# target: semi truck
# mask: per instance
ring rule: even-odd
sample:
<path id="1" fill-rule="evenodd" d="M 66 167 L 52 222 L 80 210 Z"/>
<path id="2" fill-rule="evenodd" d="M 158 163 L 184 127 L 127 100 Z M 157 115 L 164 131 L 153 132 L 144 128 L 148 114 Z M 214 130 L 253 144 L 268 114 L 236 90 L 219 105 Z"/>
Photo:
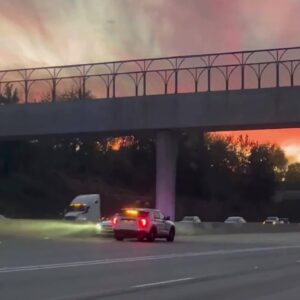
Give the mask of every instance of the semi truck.
<path id="1" fill-rule="evenodd" d="M 100 195 L 98 194 L 82 194 L 84 195 L 79 195 L 74 198 L 71 202 L 66 211 L 64 215 L 64 219 L 67 220 L 71 221 L 90 222 L 99 222 L 99 221 L 101 217 L 101 202 Z"/>

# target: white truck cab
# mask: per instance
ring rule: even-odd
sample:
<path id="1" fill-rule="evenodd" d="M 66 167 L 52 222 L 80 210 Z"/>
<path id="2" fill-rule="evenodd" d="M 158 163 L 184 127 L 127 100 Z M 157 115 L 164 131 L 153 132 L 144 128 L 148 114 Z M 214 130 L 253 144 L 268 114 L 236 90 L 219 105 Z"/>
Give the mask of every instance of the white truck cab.
<path id="1" fill-rule="evenodd" d="M 140 241 L 146 239 L 152 243 L 156 238 L 166 238 L 168 242 L 173 242 L 175 237 L 175 226 L 174 222 L 170 221 L 170 217 L 164 217 L 162 213 L 158 209 L 140 208 L 125 208 L 127 209 L 122 209 L 120 213 L 113 218 L 113 224 L 115 239 L 121 241 L 125 238 L 136 238 Z"/>
<path id="2" fill-rule="evenodd" d="M 65 220 L 89 222 L 98 222 L 101 216 L 100 208 L 101 210 L 100 201 L 100 195 L 98 194 L 87 194 L 83 195 L 80 195 L 74 198 L 67 209 L 67 211 L 64 216 Z"/>

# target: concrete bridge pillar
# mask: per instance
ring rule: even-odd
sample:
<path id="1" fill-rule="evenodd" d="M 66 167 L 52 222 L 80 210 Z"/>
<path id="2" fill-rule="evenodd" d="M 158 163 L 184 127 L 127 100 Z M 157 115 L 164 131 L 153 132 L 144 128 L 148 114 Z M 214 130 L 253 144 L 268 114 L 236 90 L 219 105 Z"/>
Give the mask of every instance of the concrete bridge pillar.
<path id="1" fill-rule="evenodd" d="M 175 209 L 176 187 L 176 168 L 177 164 L 178 144 L 178 133 L 171 131 L 159 131 L 156 136 L 156 208 L 160 209 L 165 216 L 170 216 L 171 220 L 175 220 Z"/>

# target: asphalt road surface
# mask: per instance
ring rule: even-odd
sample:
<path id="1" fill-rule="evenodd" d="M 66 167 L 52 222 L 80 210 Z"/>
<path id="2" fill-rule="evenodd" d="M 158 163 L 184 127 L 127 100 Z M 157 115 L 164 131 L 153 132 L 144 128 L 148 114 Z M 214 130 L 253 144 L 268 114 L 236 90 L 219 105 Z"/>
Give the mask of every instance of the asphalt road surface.
<path id="1" fill-rule="evenodd" d="M 286 233 L 284 234 L 273 234 L 221 235 L 189 237 L 178 237 L 174 243 L 168 243 L 164 241 L 152 243 L 131 241 L 117 242 L 111 239 L 90 238 L 84 239 L 30 239 L 0 238 L 0 300 L 35 300 L 62 299 L 66 300 L 87 299 L 152 299 L 214 299 L 247 300 L 251 299 L 264 300 L 300 299 L 300 233 Z"/>

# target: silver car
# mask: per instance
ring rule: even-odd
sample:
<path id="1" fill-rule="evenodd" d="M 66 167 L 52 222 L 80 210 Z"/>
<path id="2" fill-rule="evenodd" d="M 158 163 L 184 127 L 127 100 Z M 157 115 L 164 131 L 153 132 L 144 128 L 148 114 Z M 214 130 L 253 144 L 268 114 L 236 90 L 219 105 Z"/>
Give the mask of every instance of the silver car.
<path id="1" fill-rule="evenodd" d="M 230 216 L 232 217 L 228 217 L 224 222 L 224 223 L 229 224 L 245 224 L 246 222 L 246 221 L 243 217 L 237 216 Z"/>
<path id="2" fill-rule="evenodd" d="M 271 217 L 267 217 L 267 219 L 263 222 L 264 226 L 265 224 L 276 225 L 280 224 L 280 220 L 279 217 L 273 216 L 269 216 Z"/>
<path id="3" fill-rule="evenodd" d="M 192 223 L 194 224 L 201 223 L 201 219 L 197 216 L 186 216 L 179 222 L 184 223 Z"/>
<path id="4" fill-rule="evenodd" d="M 113 218 L 107 218 L 102 220 L 96 224 L 97 233 L 99 233 L 101 235 L 113 235 L 114 232 L 113 227 Z"/>

